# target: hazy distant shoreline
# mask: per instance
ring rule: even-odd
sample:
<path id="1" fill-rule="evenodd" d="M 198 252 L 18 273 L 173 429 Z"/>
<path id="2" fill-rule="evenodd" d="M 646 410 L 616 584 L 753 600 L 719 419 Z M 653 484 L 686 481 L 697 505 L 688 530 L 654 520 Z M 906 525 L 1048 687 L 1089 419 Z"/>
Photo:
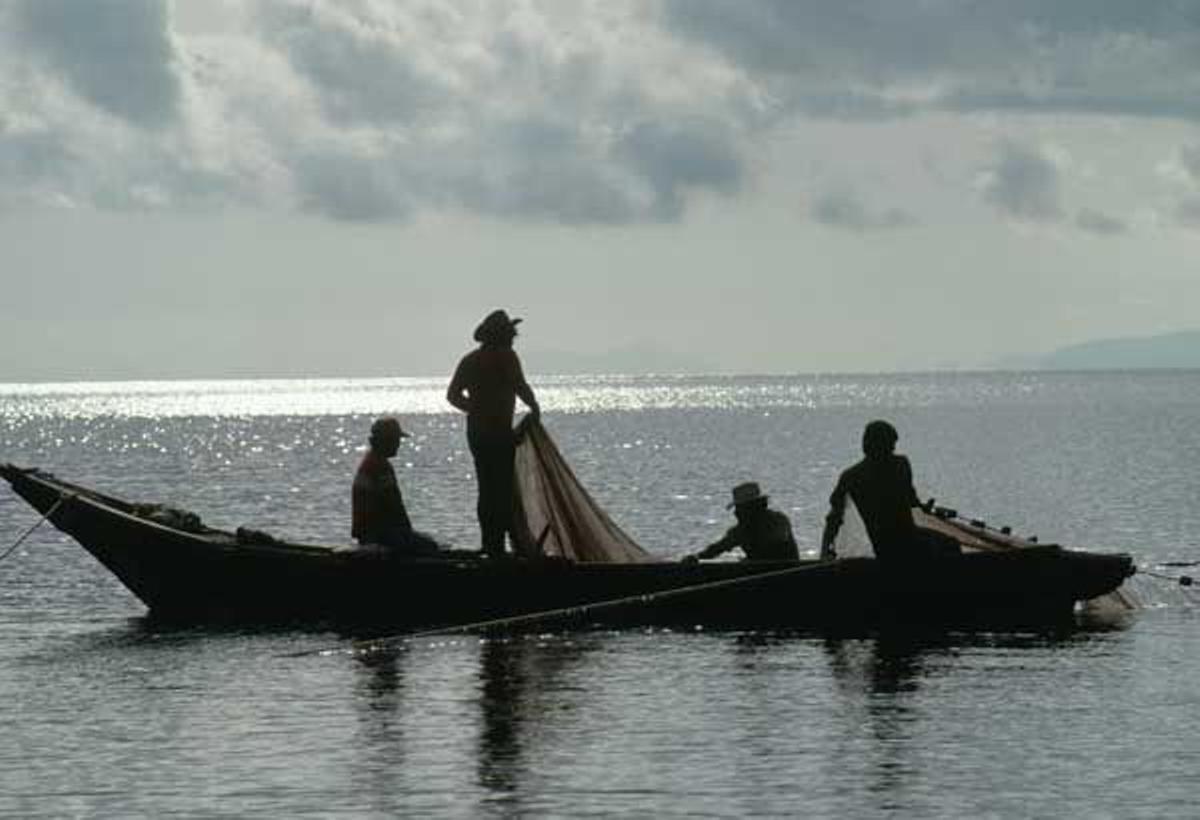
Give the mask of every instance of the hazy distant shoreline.
<path id="1" fill-rule="evenodd" d="M 1078 371 L 1185 370 L 1200 369 L 1200 329 L 1152 336 L 1097 339 L 1058 348 L 1046 353 L 1013 354 L 982 363 L 949 363 L 939 366 L 881 370 L 781 371 L 734 370 L 717 367 L 698 357 L 639 344 L 602 353 L 565 351 L 531 350 L 524 356 L 527 374 L 532 378 L 592 377 L 597 378 L 661 378 L 848 377 L 1011 372 L 1071 372 Z M 37 377 L 0 375 L 0 385 L 159 382 L 320 381 L 359 381 L 384 379 L 447 380 L 453 363 L 447 363 L 446 372 L 430 374 L 371 373 L 354 375 L 306 373 L 123 374 L 112 373 L 99 376 L 58 373 Z"/>
<path id="2" fill-rule="evenodd" d="M 1062 347 L 1048 353 L 1011 357 L 996 361 L 997 365 L 1005 369 L 1058 370 L 1138 370 L 1155 369 L 1172 370 L 1200 368 L 1200 329 L 1148 336 L 1097 339 Z"/>
<path id="3" fill-rule="evenodd" d="M 743 372 L 528 372 L 529 379 L 688 379 L 703 380 L 817 378 L 823 379 L 909 377 L 920 376 L 968 376 L 993 374 L 1066 375 L 1077 373 L 1093 374 L 1143 372 L 1177 372 L 1200 371 L 1200 364 L 1117 366 L 1067 366 L 1033 365 L 1020 366 L 999 363 L 993 366 L 881 371 Z M 56 386 L 159 385 L 266 383 L 293 383 L 297 382 L 370 384 L 394 381 L 440 384 L 448 379 L 445 375 L 281 375 L 244 376 L 240 375 L 213 375 L 203 376 L 90 377 L 86 378 L 52 377 L 41 379 L 0 379 L 0 388 L 34 387 L 44 389 Z"/>

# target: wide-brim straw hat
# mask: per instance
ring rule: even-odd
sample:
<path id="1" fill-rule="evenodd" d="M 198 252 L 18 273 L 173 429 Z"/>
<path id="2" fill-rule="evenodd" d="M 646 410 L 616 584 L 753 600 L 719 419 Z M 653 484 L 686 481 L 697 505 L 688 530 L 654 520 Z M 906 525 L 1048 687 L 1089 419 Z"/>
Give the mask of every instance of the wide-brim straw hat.
<path id="1" fill-rule="evenodd" d="M 481 342 L 493 338 L 503 333 L 509 333 L 513 331 L 516 325 L 523 321 L 521 318 L 510 318 L 506 311 L 499 309 L 488 314 L 475 330 L 473 335 L 474 341 Z"/>
<path id="2" fill-rule="evenodd" d="M 759 485 L 755 482 L 746 482 L 735 486 L 732 490 L 732 502 L 726 506 L 728 510 L 736 507 L 761 501 L 766 502 L 770 496 L 763 494 Z"/>

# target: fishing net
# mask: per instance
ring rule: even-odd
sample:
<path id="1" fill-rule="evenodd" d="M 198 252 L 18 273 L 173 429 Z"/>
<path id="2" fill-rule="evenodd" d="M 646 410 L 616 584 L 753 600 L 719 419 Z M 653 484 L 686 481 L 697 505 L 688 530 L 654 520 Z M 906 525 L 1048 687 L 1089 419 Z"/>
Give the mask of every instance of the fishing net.
<path id="1" fill-rule="evenodd" d="M 514 526 L 516 540 L 523 543 L 525 551 L 560 557 L 579 562 L 604 563 L 626 563 L 650 561 L 654 558 L 622 531 L 584 489 L 541 424 L 528 418 L 521 423 L 515 458 L 515 486 L 517 499 Z"/>

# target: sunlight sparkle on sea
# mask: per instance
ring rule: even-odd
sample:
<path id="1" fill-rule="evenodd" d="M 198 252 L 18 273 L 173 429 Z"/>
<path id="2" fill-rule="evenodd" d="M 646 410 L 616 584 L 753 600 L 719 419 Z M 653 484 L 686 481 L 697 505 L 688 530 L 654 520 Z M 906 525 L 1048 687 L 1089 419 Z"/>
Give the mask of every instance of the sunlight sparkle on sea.
<path id="1" fill-rule="evenodd" d="M 452 412 L 445 398 L 446 378 L 350 378 L 346 379 L 254 379 L 0 384 L 0 417 L 11 422 L 52 417 L 60 419 L 301 416 L 402 414 L 427 415 Z M 533 376 L 532 380 L 543 408 L 556 413 L 573 413 L 675 409 L 742 409 L 924 406 L 936 397 L 970 404 L 1005 398 L 982 390 L 977 378 L 967 376 L 953 383 L 937 382 L 929 375 L 889 376 L 818 375 L 798 376 Z M 1015 377 L 1000 389 L 1001 395 L 1038 389 L 1037 378 Z"/>
<path id="2" fill-rule="evenodd" d="M 0 385 L 0 416 L 12 420 L 50 417 L 73 419 L 108 417 L 140 418 L 306 416 L 397 413 L 411 416 L 451 412 L 445 398 L 444 378 L 389 378 L 385 379 L 327 379 L 92 382 Z M 820 386 L 788 379 L 771 380 L 706 377 L 557 376 L 537 378 L 537 389 L 542 406 L 557 412 L 593 412 L 671 408 L 729 408 L 770 405 L 813 406 L 830 398 L 828 385 Z"/>

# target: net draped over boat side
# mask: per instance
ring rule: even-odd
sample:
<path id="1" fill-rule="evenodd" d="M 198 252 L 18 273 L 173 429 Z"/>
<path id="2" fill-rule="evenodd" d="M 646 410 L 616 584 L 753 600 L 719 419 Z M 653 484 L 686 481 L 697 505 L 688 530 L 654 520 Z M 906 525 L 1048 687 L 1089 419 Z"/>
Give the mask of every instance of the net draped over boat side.
<path id="1" fill-rule="evenodd" d="M 964 522 L 960 519 L 945 519 L 918 509 L 913 511 L 915 522 L 920 526 L 942 532 L 956 538 L 966 551 L 998 551 L 1017 550 L 1034 546 L 1036 542 L 1006 533 Z M 1136 596 L 1124 585 L 1115 590 L 1085 602 L 1084 609 L 1095 613 L 1132 611 L 1140 607 Z"/>
<path id="2" fill-rule="evenodd" d="M 1036 542 L 993 529 L 976 526 L 958 518 L 947 519 L 914 507 L 912 511 L 915 525 L 951 536 L 957 540 L 966 552 L 1012 551 L 1037 546 Z M 874 552 L 861 519 L 851 500 L 847 499 L 844 523 L 833 545 L 839 558 L 872 557 Z M 1115 590 L 1084 602 L 1084 611 L 1097 614 L 1128 612 L 1140 608 L 1137 596 L 1125 585 Z"/>
<path id="3" fill-rule="evenodd" d="M 590 496 L 580 483 L 543 426 L 527 418 L 521 425 L 521 437 L 517 446 L 514 466 L 516 498 L 515 527 L 519 540 L 526 542 L 528 550 L 580 562 L 603 563 L 625 563 L 649 561 L 653 558 L 620 528 Z"/>

